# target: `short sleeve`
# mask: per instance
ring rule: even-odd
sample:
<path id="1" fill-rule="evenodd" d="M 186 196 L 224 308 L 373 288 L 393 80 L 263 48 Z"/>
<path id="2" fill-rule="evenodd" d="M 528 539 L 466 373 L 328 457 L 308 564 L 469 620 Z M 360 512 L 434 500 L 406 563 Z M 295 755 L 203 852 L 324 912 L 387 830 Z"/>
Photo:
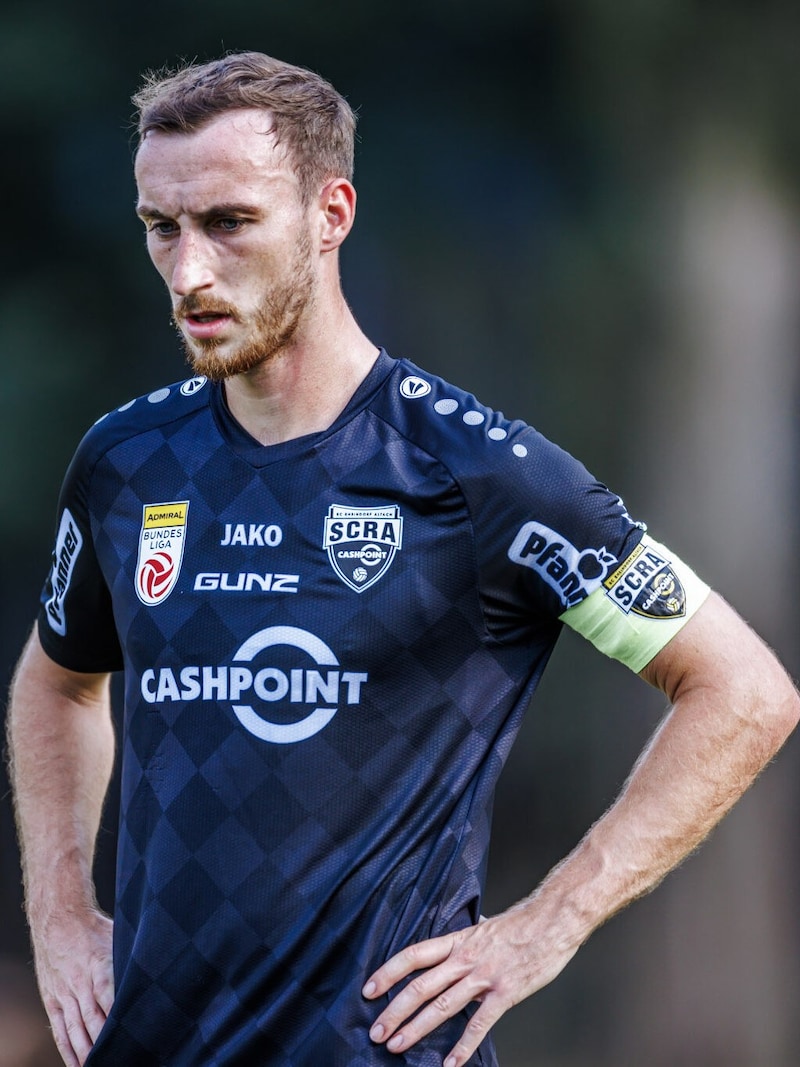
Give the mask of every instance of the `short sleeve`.
<path id="1" fill-rule="evenodd" d="M 38 632 L 44 650 L 54 661 L 71 670 L 90 673 L 118 670 L 122 668 L 122 656 L 114 620 L 110 595 L 95 552 L 88 501 L 92 469 L 90 437 L 88 434 L 76 453 L 65 477 L 60 496 L 51 569 L 42 590 L 38 620 Z"/>
<path id="2" fill-rule="evenodd" d="M 709 588 L 678 557 L 649 536 L 645 523 L 632 518 L 620 496 L 594 477 L 582 463 L 527 425 L 506 423 L 508 447 L 498 455 L 492 481 L 473 476 L 466 480 L 475 522 L 484 605 L 490 630 L 501 639 L 518 640 L 564 623 L 587 638 L 598 650 L 638 671 L 681 629 L 706 598 Z"/>
<path id="3" fill-rule="evenodd" d="M 554 631 L 564 613 L 590 598 L 640 542 L 645 526 L 631 517 L 620 497 L 594 476 L 578 460 L 530 427 L 520 423 L 505 423 L 506 435 L 495 449 L 490 435 L 480 458 L 493 465 L 491 476 L 486 476 L 477 463 L 461 477 L 473 518 L 477 550 L 479 578 L 488 628 L 498 640 L 525 641 L 526 633 Z"/>

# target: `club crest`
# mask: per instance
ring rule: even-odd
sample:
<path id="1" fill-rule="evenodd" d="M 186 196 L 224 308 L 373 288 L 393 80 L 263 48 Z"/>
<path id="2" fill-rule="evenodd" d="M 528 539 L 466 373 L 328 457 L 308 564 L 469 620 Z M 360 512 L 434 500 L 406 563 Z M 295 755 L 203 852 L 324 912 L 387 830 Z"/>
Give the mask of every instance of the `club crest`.
<path id="1" fill-rule="evenodd" d="M 651 619 L 672 619 L 684 616 L 686 611 L 686 592 L 672 562 L 663 555 L 660 547 L 645 537 L 622 564 L 603 582 L 608 595 L 625 614 L 633 613 Z"/>
<path id="2" fill-rule="evenodd" d="M 323 546 L 327 551 L 330 562 L 335 572 L 348 587 L 360 593 L 372 586 L 386 573 L 402 543 L 403 520 L 398 505 L 368 508 L 331 505 L 325 520 Z"/>
<path id="3" fill-rule="evenodd" d="M 173 589 L 179 576 L 184 550 L 189 501 L 144 505 L 135 582 L 137 596 L 145 605 L 154 606 L 164 601 Z"/>

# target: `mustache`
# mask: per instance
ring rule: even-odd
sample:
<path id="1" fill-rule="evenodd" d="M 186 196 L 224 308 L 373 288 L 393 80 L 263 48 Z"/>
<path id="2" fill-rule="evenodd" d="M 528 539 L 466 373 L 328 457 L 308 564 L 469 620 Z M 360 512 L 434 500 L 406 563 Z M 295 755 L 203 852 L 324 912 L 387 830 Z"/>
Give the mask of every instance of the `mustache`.
<path id="1" fill-rule="evenodd" d="M 180 299 L 173 309 L 172 318 L 176 323 L 190 316 L 207 315 L 216 315 L 230 317 L 235 321 L 239 321 L 239 314 L 237 308 L 230 303 L 195 293 L 190 293 Z"/>

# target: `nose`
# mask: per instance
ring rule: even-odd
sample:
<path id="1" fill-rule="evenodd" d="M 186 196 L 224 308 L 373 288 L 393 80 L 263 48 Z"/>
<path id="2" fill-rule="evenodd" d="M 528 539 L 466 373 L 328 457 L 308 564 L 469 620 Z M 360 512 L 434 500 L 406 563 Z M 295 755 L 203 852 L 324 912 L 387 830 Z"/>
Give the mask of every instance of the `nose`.
<path id="1" fill-rule="evenodd" d="M 202 236 L 194 232 L 183 230 L 180 235 L 175 252 L 171 280 L 171 289 L 178 296 L 186 296 L 193 292 L 210 287 L 214 282 L 214 275 L 211 266 L 210 252 L 205 248 Z"/>

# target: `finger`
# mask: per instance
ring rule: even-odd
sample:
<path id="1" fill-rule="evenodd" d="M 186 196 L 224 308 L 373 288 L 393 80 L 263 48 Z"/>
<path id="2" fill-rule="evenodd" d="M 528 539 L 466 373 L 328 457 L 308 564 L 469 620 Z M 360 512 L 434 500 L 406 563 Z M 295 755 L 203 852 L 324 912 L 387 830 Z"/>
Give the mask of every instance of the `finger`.
<path id="1" fill-rule="evenodd" d="M 399 981 L 418 970 L 434 967 L 449 957 L 455 944 L 455 935 L 447 935 L 408 946 L 385 962 L 368 980 L 361 993 L 369 1000 L 383 994 Z"/>
<path id="2" fill-rule="evenodd" d="M 51 1028 L 54 1041 L 60 1055 L 66 1067 L 80 1067 L 78 1059 L 72 1047 L 68 1036 L 63 1014 L 60 1010 L 53 1012 L 50 1016 Z"/>
<path id="3" fill-rule="evenodd" d="M 114 986 L 113 967 L 110 962 L 102 967 L 98 967 L 97 971 L 93 977 L 94 995 L 97 1003 L 105 1018 L 109 1014 L 114 1001 L 115 991 Z"/>
<path id="4" fill-rule="evenodd" d="M 65 1034 L 64 1047 L 58 1045 L 63 1058 L 65 1051 L 71 1052 L 77 1065 L 83 1065 L 92 1047 L 92 1041 L 87 1031 L 79 1005 L 76 1000 L 70 999 L 63 1004 L 62 1011 Z M 65 1058 L 65 1062 L 72 1062 Z"/>
<path id="5" fill-rule="evenodd" d="M 378 1017 L 370 1030 L 370 1038 L 376 1042 L 387 1042 L 391 1036 L 405 1021 L 410 1019 L 423 1005 L 440 996 L 445 996 L 447 990 L 454 986 L 461 976 L 449 972 L 443 967 L 438 967 L 433 970 L 423 972 L 419 975 L 394 997 Z"/>
<path id="6" fill-rule="evenodd" d="M 474 981 L 465 979 L 448 985 L 431 1000 L 393 1036 L 386 1041 L 387 1048 L 394 1053 L 407 1049 L 442 1025 L 445 1021 L 455 1016 L 481 995 L 481 991 Z"/>
<path id="7" fill-rule="evenodd" d="M 106 1021 L 106 1013 L 90 993 L 80 1003 L 80 1011 L 84 1029 L 92 1045 L 95 1043 Z"/>
<path id="8" fill-rule="evenodd" d="M 504 1013 L 506 1009 L 498 1005 L 497 998 L 487 997 L 477 1010 L 472 1016 L 460 1039 L 444 1060 L 443 1067 L 462 1067 L 467 1064 L 480 1045 L 485 1039 L 491 1029 Z"/>
<path id="9" fill-rule="evenodd" d="M 96 987 L 95 993 L 99 1006 L 103 1013 L 104 1021 L 110 1013 L 114 1000 L 114 986 L 113 981 L 108 981 Z"/>

